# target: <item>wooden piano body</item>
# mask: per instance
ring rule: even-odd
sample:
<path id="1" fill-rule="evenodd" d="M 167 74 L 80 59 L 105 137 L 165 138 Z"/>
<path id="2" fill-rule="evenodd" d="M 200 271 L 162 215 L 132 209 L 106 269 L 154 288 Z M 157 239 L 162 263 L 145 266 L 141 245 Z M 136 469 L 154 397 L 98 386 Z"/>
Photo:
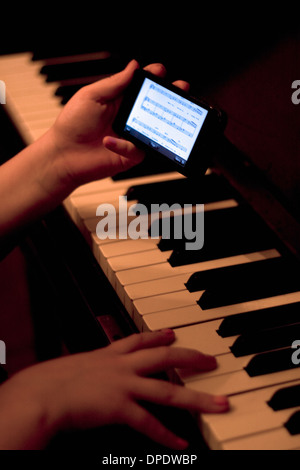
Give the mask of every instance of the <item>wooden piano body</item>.
<path id="1" fill-rule="evenodd" d="M 232 409 L 225 415 L 201 415 L 198 425 L 210 449 L 300 449 L 300 427 L 299 423 L 300 397 L 300 369 L 291 362 L 293 340 L 300 339 L 300 285 L 299 268 L 300 226 L 297 218 L 298 190 L 292 173 L 299 169 L 299 130 L 296 138 L 294 119 L 299 122 L 299 110 L 291 104 L 277 108 L 277 113 L 286 113 L 281 118 L 292 123 L 274 134 L 277 116 L 273 107 L 275 93 L 282 93 L 282 80 L 287 87 L 285 100 L 290 100 L 290 85 L 297 77 L 289 74 L 288 66 L 300 52 L 299 42 L 294 39 L 285 56 L 285 42 L 260 59 L 211 92 L 211 96 L 229 113 L 229 121 L 226 136 L 231 143 L 225 142 L 220 155 L 216 155 L 208 173 L 196 183 L 192 182 L 193 203 L 205 203 L 205 244 L 202 252 L 190 254 L 172 240 L 99 240 L 96 234 L 96 207 L 103 202 L 116 205 L 120 196 L 131 195 L 130 203 L 164 202 L 164 196 L 176 203 L 176 196 L 187 190 L 186 179 L 176 173 L 161 172 L 156 174 L 137 170 L 119 178 L 93 182 L 78 188 L 61 206 L 31 230 L 28 246 L 48 273 L 55 273 L 53 282 L 56 289 L 63 289 L 65 302 L 62 306 L 61 332 L 71 352 L 102 346 L 132 331 L 144 331 L 170 327 L 176 330 L 176 345 L 192 347 L 217 357 L 219 366 L 216 370 L 196 376 L 174 371 L 172 378 L 193 389 L 229 395 Z M 108 52 L 98 52 L 32 60 L 31 52 L 4 55 L 0 59 L 0 79 L 6 83 L 6 111 L 26 146 L 38 138 L 51 126 L 62 107 L 60 92 L 65 100 L 79 87 L 112 72 L 125 61 Z M 259 84 L 269 60 L 269 78 L 284 59 L 287 67 L 278 82 L 275 78 L 263 97 Z M 75 70 L 92 70 L 82 78 Z M 282 166 L 271 165 L 272 159 L 282 160 Z M 283 97 L 279 96 L 275 103 L 281 105 Z M 94 73 L 95 66 L 100 68 L 102 73 Z M 249 112 L 244 110 L 251 101 Z"/>

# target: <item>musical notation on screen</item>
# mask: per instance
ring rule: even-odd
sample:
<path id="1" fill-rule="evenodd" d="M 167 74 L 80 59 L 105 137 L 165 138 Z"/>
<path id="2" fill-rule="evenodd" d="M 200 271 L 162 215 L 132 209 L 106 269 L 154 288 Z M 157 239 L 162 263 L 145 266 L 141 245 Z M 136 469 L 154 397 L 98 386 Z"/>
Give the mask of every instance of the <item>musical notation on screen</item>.
<path id="1" fill-rule="evenodd" d="M 153 128 L 146 124 L 134 118 L 133 121 L 135 123 L 142 128 L 159 137 L 165 142 L 170 144 L 174 147 L 184 152 L 187 150 L 184 146 L 180 145 L 177 141 L 176 143 L 175 140 L 168 137 L 164 134 L 160 133 L 157 129 Z"/>
<path id="2" fill-rule="evenodd" d="M 196 123 L 192 121 L 185 118 L 177 113 L 155 101 L 146 96 L 143 103 L 141 107 L 142 110 L 169 125 L 173 127 L 179 131 L 192 138 L 197 127 Z M 179 122 L 186 124 L 186 128 L 178 124 Z M 188 127 L 190 127 L 193 129 L 193 133 L 188 130 Z M 164 114 L 166 114 L 172 119 L 168 119 Z M 156 112 L 156 109 L 161 110 L 158 112 Z M 161 111 L 164 113 L 163 115 Z"/>
<path id="3" fill-rule="evenodd" d="M 126 123 L 127 129 L 131 128 L 145 137 L 155 145 L 162 147 L 168 152 L 172 152 L 174 158 L 177 157 L 186 162 L 189 157 L 190 153 L 196 140 L 206 116 L 207 111 L 196 103 L 146 78 L 144 81 L 134 105 Z"/>

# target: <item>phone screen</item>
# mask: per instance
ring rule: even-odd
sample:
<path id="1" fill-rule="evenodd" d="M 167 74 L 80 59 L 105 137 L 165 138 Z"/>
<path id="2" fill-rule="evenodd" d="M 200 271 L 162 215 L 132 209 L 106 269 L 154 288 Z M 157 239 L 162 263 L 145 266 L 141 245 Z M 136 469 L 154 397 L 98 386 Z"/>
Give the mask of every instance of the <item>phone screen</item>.
<path id="1" fill-rule="evenodd" d="M 137 138 L 152 148 L 183 166 L 185 165 L 188 159 L 208 113 L 206 109 L 166 88 L 148 78 L 145 78 L 125 125 L 125 132 Z"/>

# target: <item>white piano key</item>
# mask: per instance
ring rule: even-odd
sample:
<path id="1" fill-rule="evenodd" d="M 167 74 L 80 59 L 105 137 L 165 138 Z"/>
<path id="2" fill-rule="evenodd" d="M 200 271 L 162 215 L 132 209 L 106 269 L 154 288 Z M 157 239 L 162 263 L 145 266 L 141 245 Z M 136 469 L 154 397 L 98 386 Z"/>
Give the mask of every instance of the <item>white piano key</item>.
<path id="1" fill-rule="evenodd" d="M 55 85 L 45 85 L 43 79 L 38 73 L 39 68 L 36 64 L 29 68 L 29 56 L 25 53 L 23 57 L 19 56 L 15 61 L 14 58 L 0 61 L 0 71 L 6 84 L 7 92 L 7 108 L 12 118 L 22 137 L 28 145 L 47 131 L 56 119 L 52 116 L 50 120 L 49 116 L 40 120 L 34 120 L 28 119 L 28 115 L 23 115 L 22 107 L 27 109 L 27 114 L 30 109 L 37 109 L 36 104 L 43 110 L 43 104 L 55 102 L 52 95 L 55 89 Z M 22 76 L 25 69 L 24 82 L 21 78 L 17 81 L 18 77 Z M 60 109 L 57 106 L 57 115 Z"/>
<path id="2" fill-rule="evenodd" d="M 198 418 L 201 424 L 201 429 L 206 440 L 214 447 L 216 442 L 221 442 L 250 434 L 267 431 L 283 425 L 291 415 L 300 408 L 297 407 L 276 411 L 269 407 L 267 403 L 276 391 L 282 388 L 282 386 L 272 386 L 266 388 L 248 392 L 230 397 L 230 411 L 219 415 L 204 413 Z M 287 383 L 285 386 L 292 386 L 300 383 L 300 381 Z"/>
<path id="3" fill-rule="evenodd" d="M 96 209 L 98 205 L 105 202 L 109 202 L 115 204 L 118 208 L 119 200 L 119 196 L 125 196 L 129 188 L 136 185 L 167 181 L 171 180 L 185 178 L 181 175 L 172 171 L 172 173 L 161 174 L 139 177 L 115 182 L 109 178 L 90 183 L 79 188 L 70 195 L 68 199 L 68 207 L 72 214 L 76 214 L 76 220 L 81 221 L 80 219 L 95 219 L 95 221 L 88 222 L 86 226 L 91 227 L 89 231 L 92 233 L 95 226 L 98 220 L 96 217 Z M 129 206 L 133 204 L 133 201 L 128 201 Z"/>
<path id="4" fill-rule="evenodd" d="M 166 293 L 176 292 L 184 289 L 185 287 L 184 283 L 186 283 L 193 272 L 193 271 L 182 275 L 174 276 L 152 281 L 136 283 L 137 284 L 131 284 L 127 286 L 124 286 L 123 294 L 124 294 L 121 298 L 128 312 L 132 315 L 133 313 L 133 301 L 140 299 L 148 299 L 148 302 L 151 301 L 150 297 Z"/>
<path id="5" fill-rule="evenodd" d="M 106 271 L 108 259 L 121 256 L 127 256 L 131 254 L 141 254 L 152 250 L 157 244 L 159 240 L 155 240 L 148 238 L 143 239 L 135 240 L 118 240 L 117 243 L 107 243 L 101 246 L 97 245 L 99 248 L 99 254 L 96 253 L 96 257 L 98 260 L 100 265 L 104 271 Z"/>
<path id="6" fill-rule="evenodd" d="M 270 431 L 256 434 L 224 442 L 221 444 L 220 449 L 225 450 L 292 450 L 300 446 L 300 435 L 291 436 L 285 428 L 281 427 Z"/>
<path id="7" fill-rule="evenodd" d="M 214 377 L 230 374 L 237 371 L 241 371 L 247 366 L 250 361 L 254 356 L 254 354 L 241 357 L 234 357 L 231 352 L 227 352 L 227 353 L 216 356 L 217 362 L 218 365 L 216 369 L 207 372 L 197 373 L 183 369 L 181 370 L 177 370 L 177 373 L 181 380 L 186 384 L 189 382 L 205 380 Z"/>
<path id="8" fill-rule="evenodd" d="M 181 291 L 173 292 L 156 296 L 150 298 L 136 300 L 133 304 L 133 318 L 146 315 L 155 312 L 165 311 L 169 309 L 178 308 L 184 307 L 190 305 L 197 305 L 197 300 L 201 297 L 201 292 L 195 292 L 191 293 L 186 290 Z"/>
<path id="9" fill-rule="evenodd" d="M 32 54 L 26 52 L 24 53 L 19 53 L 15 54 L 7 55 L 0 57 L 0 73 L 1 75 L 5 73 L 6 75 L 11 74 L 19 76 L 20 81 L 22 81 L 22 76 L 19 74 L 26 70 L 31 73 L 31 70 L 29 68 L 31 62 Z"/>
<path id="10" fill-rule="evenodd" d="M 153 265 L 167 261 L 170 256 L 172 252 L 170 251 L 162 252 L 158 250 L 153 250 L 142 253 L 138 253 L 130 255 L 126 255 L 118 257 L 114 257 L 108 260 L 107 267 L 107 276 L 110 281 L 115 288 L 116 285 L 115 280 L 115 276 L 116 272 L 134 269 L 135 268 Z"/>
<path id="11" fill-rule="evenodd" d="M 178 179 L 184 179 L 185 177 L 176 172 L 171 172 L 169 173 L 165 173 L 153 175 L 142 176 L 128 179 L 124 180 L 115 181 L 111 178 L 107 178 L 86 184 L 81 186 L 74 190 L 70 197 L 73 201 L 73 197 L 85 195 L 91 193 L 96 193 L 108 190 L 117 190 L 124 191 L 128 189 L 132 186 L 141 185 L 149 183 L 160 182 Z M 105 185 L 103 185 L 103 181 L 107 181 Z M 76 205 L 78 204 L 75 200 L 74 203 Z"/>
<path id="12" fill-rule="evenodd" d="M 220 325 L 222 320 L 213 321 L 192 325 L 185 327 L 178 328 L 174 330 L 176 339 L 172 345 L 172 347 L 178 347 L 195 349 L 205 354 L 216 356 L 229 353 L 229 349 L 237 337 L 235 336 L 224 338 L 220 337 L 216 332 Z"/>
<path id="13" fill-rule="evenodd" d="M 211 309 L 203 310 L 198 306 L 187 306 L 182 308 L 172 309 L 161 312 L 151 313 L 137 318 L 139 327 L 143 331 L 152 331 L 164 328 L 175 328 L 181 326 L 208 321 L 220 318 L 223 318 L 229 315 L 267 308 L 282 305 L 288 304 L 300 301 L 300 292 L 296 292 L 253 301 L 246 302 L 238 304 L 215 308 Z"/>
<path id="14" fill-rule="evenodd" d="M 216 395 L 224 395 L 229 396 L 235 394 L 242 393 L 270 386 L 282 384 L 295 380 L 299 380 L 300 376 L 300 371 L 297 367 L 293 369 L 287 370 L 254 377 L 250 377 L 245 370 L 241 370 L 221 375 L 216 375 L 205 379 L 195 380 L 184 382 L 185 386 L 191 389 L 205 392 Z"/>
<path id="15" fill-rule="evenodd" d="M 267 250 L 259 252 L 251 253 L 235 256 L 186 265 L 173 267 L 168 263 L 161 264 L 153 267 L 137 269 L 127 270 L 116 274 L 116 285 L 122 289 L 126 286 L 132 284 L 165 278 L 182 274 L 193 271 L 194 272 L 241 264 L 277 257 L 281 256 L 277 250 Z"/>

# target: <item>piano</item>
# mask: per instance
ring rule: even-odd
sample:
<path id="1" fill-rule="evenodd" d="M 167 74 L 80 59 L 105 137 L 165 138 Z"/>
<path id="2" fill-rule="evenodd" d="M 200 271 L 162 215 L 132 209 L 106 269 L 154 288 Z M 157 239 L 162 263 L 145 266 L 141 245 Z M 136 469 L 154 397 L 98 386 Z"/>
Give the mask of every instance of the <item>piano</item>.
<path id="1" fill-rule="evenodd" d="M 219 367 L 214 371 L 196 375 L 177 370 L 171 371 L 169 378 L 191 389 L 230 396 L 231 410 L 223 415 L 204 414 L 194 418 L 209 449 L 236 450 L 300 450 L 300 368 L 291 361 L 293 340 L 300 339 L 300 278 L 299 274 L 300 236 L 300 222 L 297 211 L 296 183 L 292 184 L 293 172 L 292 160 L 299 151 L 299 141 L 290 140 L 286 147 L 286 155 L 280 154 L 281 148 L 275 148 L 274 159 L 279 156 L 291 169 L 289 175 L 268 156 L 268 144 L 275 139 L 271 132 L 275 117 L 251 105 L 248 123 L 242 111 L 248 100 L 260 100 L 257 78 L 262 76 L 265 62 L 274 68 L 281 57 L 292 60 L 299 49 L 299 39 L 293 39 L 291 51 L 284 55 L 288 40 L 272 49 L 270 54 L 259 59 L 213 90 L 206 90 L 229 113 L 229 123 L 220 152 L 212 160 L 207 174 L 195 182 L 161 167 L 155 174 L 146 162 L 116 177 L 90 183 L 77 188 L 57 210 L 50 214 L 30 232 L 27 246 L 55 285 L 64 291 L 65 302 L 60 326 L 65 341 L 71 353 L 103 346 L 134 331 L 149 331 L 170 327 L 176 331 L 176 346 L 191 347 L 216 356 Z M 129 57 L 125 54 L 94 48 L 93 50 L 46 53 L 23 52 L 1 55 L 0 60 L 0 79 L 6 83 L 6 105 L 2 107 L 24 146 L 28 145 L 44 133 L 53 123 L 62 107 L 79 88 L 122 69 Z M 203 250 L 186 252 L 183 239 L 100 240 L 96 234 L 96 209 L 101 202 L 116 205 L 121 196 L 127 196 L 127 204 L 142 203 L 148 207 L 152 203 L 203 203 L 205 208 L 205 236 Z M 247 82 L 247 76 L 255 85 L 250 96 L 241 95 L 240 83 Z M 260 134 L 249 124 L 263 119 L 265 124 Z M 276 91 L 272 83 L 266 91 L 266 103 Z M 289 88 L 296 75 L 287 83 L 286 100 L 290 100 Z M 290 104 L 290 111 L 295 117 L 297 109 Z M 195 74 L 194 83 L 199 79 L 200 71 Z M 257 161 L 248 157 L 258 154 Z M 292 138 L 292 132 L 283 136 Z"/>

